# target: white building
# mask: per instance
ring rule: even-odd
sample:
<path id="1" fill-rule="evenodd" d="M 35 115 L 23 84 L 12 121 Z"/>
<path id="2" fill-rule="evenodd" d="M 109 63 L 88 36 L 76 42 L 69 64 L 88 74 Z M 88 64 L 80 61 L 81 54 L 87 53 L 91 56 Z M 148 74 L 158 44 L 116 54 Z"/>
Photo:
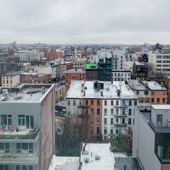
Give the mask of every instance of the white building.
<path id="1" fill-rule="evenodd" d="M 80 161 L 80 170 L 115 170 L 114 165 L 115 165 L 115 161 L 113 153 L 111 150 L 111 147 L 110 143 L 96 144 L 98 143 L 83 143 L 81 148 Z"/>
<path id="2" fill-rule="evenodd" d="M 2 76 L 2 87 L 13 87 L 17 85 L 19 82 L 20 84 L 20 73 L 22 72 L 9 72 L 3 75 Z"/>
<path id="3" fill-rule="evenodd" d="M 147 108 L 141 110 L 141 108 L 136 108 L 135 113 L 135 121 L 133 129 L 133 157 L 136 157 L 142 165 L 144 169 L 149 170 L 169 170 L 170 168 L 170 106 L 168 105 L 152 105 L 151 107 L 151 111 L 148 111 Z"/>
<path id="4" fill-rule="evenodd" d="M 119 70 L 121 71 L 116 70 L 118 71 L 112 71 L 113 77 L 112 75 L 113 81 L 126 81 L 131 79 L 131 73 L 132 72 L 128 71 L 123 70 L 125 71 Z"/>
<path id="5" fill-rule="evenodd" d="M 98 55 L 94 54 L 95 55 L 89 55 L 88 58 L 88 62 L 91 63 L 98 63 L 99 62 L 99 58 Z"/>
<path id="6" fill-rule="evenodd" d="M 19 51 L 14 54 L 15 56 L 19 56 L 20 57 L 20 61 L 42 61 L 44 58 L 44 52 L 42 52 L 34 50 L 32 51 L 25 50 L 23 51 Z"/>
<path id="7" fill-rule="evenodd" d="M 87 109 L 85 113 L 89 115 L 89 120 L 91 120 L 89 127 L 89 129 L 93 129 L 93 136 L 100 132 L 106 140 L 108 138 L 119 137 L 119 134 L 125 133 L 126 129 L 132 127 L 134 115 L 134 108 L 137 104 L 137 98 L 133 91 L 129 87 L 125 82 L 114 81 L 113 82 L 85 81 L 87 82 L 81 81 L 72 81 L 69 89 L 66 96 L 66 102 L 67 114 L 74 116 L 82 114 L 82 107 L 86 107 Z"/>
<path id="8" fill-rule="evenodd" d="M 163 51 L 159 52 L 161 51 L 150 51 L 148 54 L 148 62 L 153 64 L 155 68 L 155 71 L 166 73 L 170 73 L 170 54 L 168 53 L 164 53 Z"/>

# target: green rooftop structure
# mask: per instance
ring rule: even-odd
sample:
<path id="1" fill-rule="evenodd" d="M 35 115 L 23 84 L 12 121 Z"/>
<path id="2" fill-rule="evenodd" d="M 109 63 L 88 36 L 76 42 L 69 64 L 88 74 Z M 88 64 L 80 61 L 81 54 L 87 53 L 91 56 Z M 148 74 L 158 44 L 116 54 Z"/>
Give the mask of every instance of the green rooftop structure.
<path id="1" fill-rule="evenodd" d="M 97 64 L 93 63 L 89 63 L 87 64 L 86 65 L 86 70 L 91 69 L 97 69 Z"/>
<path id="2" fill-rule="evenodd" d="M 86 80 L 91 80 L 89 81 L 96 80 L 97 80 L 98 70 L 98 65 L 95 63 L 87 63 L 86 66 Z"/>

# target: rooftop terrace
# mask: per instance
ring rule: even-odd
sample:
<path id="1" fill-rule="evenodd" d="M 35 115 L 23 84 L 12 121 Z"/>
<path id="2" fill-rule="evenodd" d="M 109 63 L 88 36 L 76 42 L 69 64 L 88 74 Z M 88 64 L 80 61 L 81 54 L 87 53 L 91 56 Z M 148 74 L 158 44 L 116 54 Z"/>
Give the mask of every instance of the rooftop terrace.
<path id="1" fill-rule="evenodd" d="M 46 93 L 49 89 L 49 88 L 53 86 L 53 85 L 46 84 L 36 85 L 28 84 L 24 84 L 19 87 L 13 88 L 1 88 L 0 97 L 0 102 L 33 102 L 40 101 L 41 99 Z"/>

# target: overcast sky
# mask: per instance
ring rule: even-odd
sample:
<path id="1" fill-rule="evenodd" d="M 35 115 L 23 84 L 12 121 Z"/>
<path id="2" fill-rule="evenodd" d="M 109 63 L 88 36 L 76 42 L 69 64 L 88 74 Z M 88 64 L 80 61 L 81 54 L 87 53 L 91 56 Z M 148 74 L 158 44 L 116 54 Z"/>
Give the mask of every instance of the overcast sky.
<path id="1" fill-rule="evenodd" d="M 89 43 L 126 44 L 131 44 L 150 43 L 155 44 L 158 42 L 162 44 L 170 44 L 170 0 L 0 0 L 0 43 L 9 43 L 15 41 L 18 43 L 35 43 L 39 42 L 44 43 L 65 44 L 72 43 L 76 44 L 83 43 Z"/>

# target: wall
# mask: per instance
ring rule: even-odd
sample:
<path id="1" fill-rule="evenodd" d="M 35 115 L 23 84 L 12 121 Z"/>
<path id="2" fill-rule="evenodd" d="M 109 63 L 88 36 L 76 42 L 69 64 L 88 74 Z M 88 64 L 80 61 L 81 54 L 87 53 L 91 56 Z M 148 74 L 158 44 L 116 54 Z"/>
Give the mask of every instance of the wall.
<path id="1" fill-rule="evenodd" d="M 55 109 L 55 95 L 54 86 L 50 89 L 49 93 L 47 93 L 41 103 L 41 123 L 40 148 L 40 170 L 47 170 L 50 165 L 53 154 L 55 154 Z"/>
<path id="2" fill-rule="evenodd" d="M 135 124 L 133 128 L 133 157 L 138 157 L 143 166 L 146 170 L 160 170 L 161 166 L 161 165 L 154 152 L 155 148 L 155 135 L 154 133 L 144 118 L 141 114 L 140 115 L 136 109 L 135 114 Z"/>

